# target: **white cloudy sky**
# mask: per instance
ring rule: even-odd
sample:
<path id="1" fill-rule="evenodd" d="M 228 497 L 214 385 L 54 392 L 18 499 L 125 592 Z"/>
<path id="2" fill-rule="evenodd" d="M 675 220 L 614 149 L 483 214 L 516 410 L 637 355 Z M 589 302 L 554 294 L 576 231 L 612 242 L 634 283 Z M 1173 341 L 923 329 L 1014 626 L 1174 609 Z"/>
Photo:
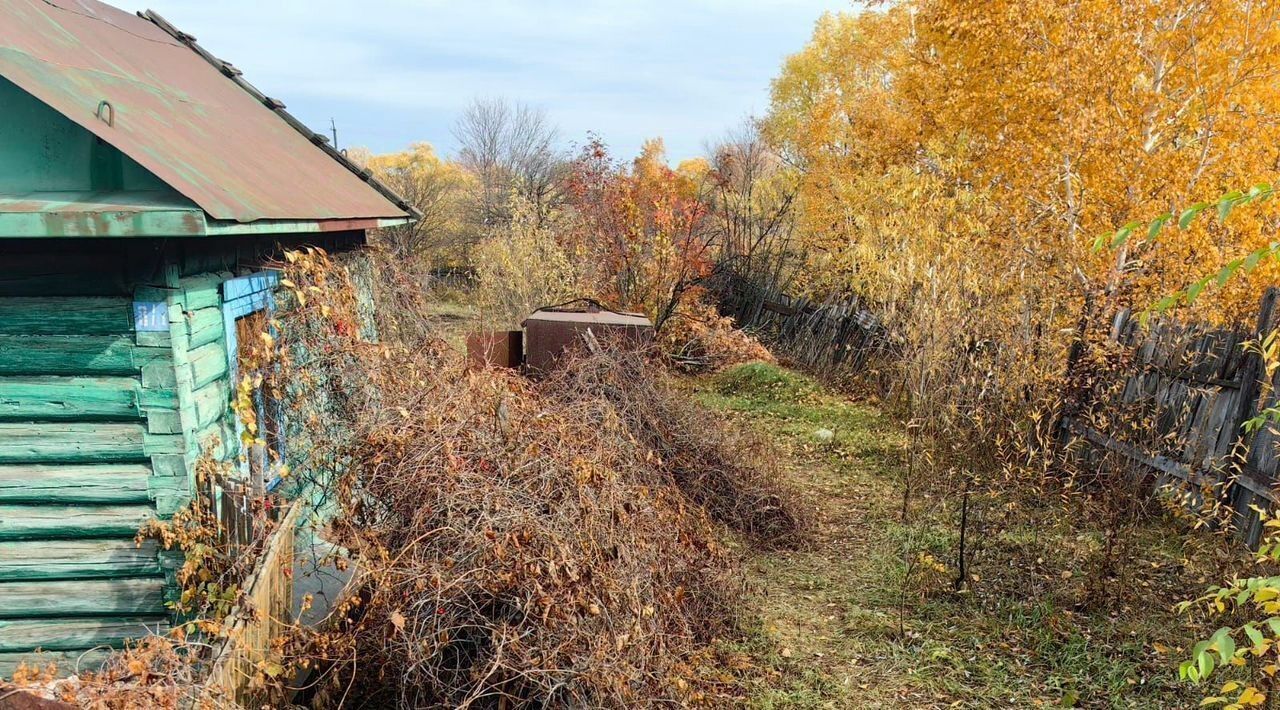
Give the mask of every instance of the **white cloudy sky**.
<path id="1" fill-rule="evenodd" d="M 146 3 L 181 29 L 196 36 L 205 48 L 238 66 L 265 94 L 282 99 L 293 113 L 317 130 L 337 120 L 340 144 L 390 152 L 418 140 L 430 141 L 447 153 L 454 148 L 450 128 L 459 110 L 475 96 L 500 96 L 544 107 L 569 141 L 582 142 L 589 130 L 598 133 L 620 154 L 632 154 L 646 137 L 663 136 L 673 161 L 699 154 L 704 144 L 744 118 L 767 110 L 769 85 L 785 56 L 801 48 L 822 12 L 850 8 L 848 0 L 400 0 L 108 0 L 132 12 Z"/>

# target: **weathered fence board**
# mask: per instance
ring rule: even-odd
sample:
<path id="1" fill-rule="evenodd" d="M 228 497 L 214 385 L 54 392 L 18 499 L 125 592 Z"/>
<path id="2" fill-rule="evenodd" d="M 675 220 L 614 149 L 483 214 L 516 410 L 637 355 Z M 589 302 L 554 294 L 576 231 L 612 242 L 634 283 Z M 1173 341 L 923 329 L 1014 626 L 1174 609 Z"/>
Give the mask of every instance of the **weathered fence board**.
<path id="1" fill-rule="evenodd" d="M 1249 544 L 1256 544 L 1262 531 L 1253 506 L 1268 508 L 1280 501 L 1272 490 L 1278 474 L 1276 431 L 1268 427 L 1251 436 L 1243 425 L 1270 403 L 1258 401 L 1264 388 L 1262 357 L 1243 346 L 1264 337 L 1275 328 L 1275 304 L 1280 291 L 1270 288 L 1260 303 L 1256 325 L 1252 329 L 1207 327 L 1199 324 L 1164 321 L 1143 329 L 1125 310 L 1116 316 L 1109 339 L 1129 353 L 1129 360 L 1116 370 L 1100 375 L 1095 383 L 1067 406 L 1071 414 L 1063 420 L 1064 433 L 1156 471 L 1197 485 L 1217 484 L 1224 502 L 1235 511 L 1238 530 Z"/>
<path id="2" fill-rule="evenodd" d="M 263 669 L 263 664 L 272 663 L 273 643 L 292 622 L 294 549 L 296 529 L 300 520 L 302 505 L 296 502 L 268 541 L 257 568 L 245 585 L 245 603 L 234 609 L 228 619 L 225 641 L 214 657 L 214 662 L 206 683 L 207 690 L 213 697 L 249 705 L 255 691 L 254 681 Z"/>
<path id="3" fill-rule="evenodd" d="M 728 277 L 726 288 L 721 290 L 720 309 L 723 314 L 731 316 L 739 326 L 756 334 L 777 350 L 814 371 L 826 372 L 856 370 L 875 357 L 890 354 L 893 349 L 893 340 L 878 319 L 856 295 L 832 297 L 821 303 L 793 297 L 772 288 L 759 286 L 741 278 Z"/>

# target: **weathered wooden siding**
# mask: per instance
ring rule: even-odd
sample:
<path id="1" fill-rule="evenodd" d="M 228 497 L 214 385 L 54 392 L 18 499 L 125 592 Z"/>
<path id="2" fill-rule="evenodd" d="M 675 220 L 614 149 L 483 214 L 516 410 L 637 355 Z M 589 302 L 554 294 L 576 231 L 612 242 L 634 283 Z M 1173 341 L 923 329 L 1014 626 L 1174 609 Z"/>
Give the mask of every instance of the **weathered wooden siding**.
<path id="1" fill-rule="evenodd" d="M 259 565 L 245 584 L 246 592 L 244 603 L 233 609 L 227 620 L 227 632 L 216 652 L 213 665 L 206 682 L 207 700 L 217 707 L 221 701 L 231 701 L 242 707 L 260 706 L 262 699 L 254 696 L 254 681 L 261 672 L 261 664 L 277 661 L 278 640 L 292 622 L 295 548 L 295 535 L 301 519 L 304 505 L 297 501 L 268 541 Z"/>
<path id="2" fill-rule="evenodd" d="M 0 676 L 8 673 L 24 654 L 38 648 L 77 658 L 91 648 L 111 646 L 168 625 L 166 568 L 156 544 L 135 544 L 134 535 L 148 520 L 173 513 L 189 494 L 186 447 L 178 422 L 179 402 L 169 333 L 136 333 L 133 302 L 149 298 L 154 278 L 139 272 L 128 250 L 73 255 L 27 250 L 0 256 L 0 470 Z"/>
<path id="3" fill-rule="evenodd" d="M 239 449 L 229 404 L 232 388 L 222 309 L 222 285 L 227 279 L 259 271 L 282 246 L 308 242 L 335 249 L 364 243 L 362 232 L 323 235 L 185 240 L 65 240 L 52 247 L 35 240 L 8 240 L 0 249 L 0 610 L 0 678 L 39 648 L 71 669 L 90 667 L 103 659 L 103 649 L 121 645 L 124 640 L 167 629 L 180 558 L 150 542 L 135 544 L 134 533 L 147 519 L 169 517 L 191 499 L 196 460 L 204 453 L 231 459 Z M 137 304 L 153 304 L 147 314 L 167 313 L 167 323 L 134 324 Z"/>
<path id="4" fill-rule="evenodd" d="M 1258 543 L 1263 528 L 1254 508 L 1274 508 L 1280 501 L 1273 489 L 1280 474 L 1275 427 L 1266 427 L 1255 434 L 1246 431 L 1243 424 L 1276 400 L 1260 401 L 1260 394 L 1280 384 L 1280 373 L 1275 374 L 1269 388 L 1263 388 L 1265 375 L 1260 357 L 1243 344 L 1263 338 L 1276 327 L 1280 290 L 1272 288 L 1262 297 L 1255 327 L 1230 329 L 1168 320 L 1143 328 L 1126 310 L 1115 316 L 1109 340 L 1126 348 L 1129 358 L 1115 370 L 1089 371 L 1089 360 L 1068 380 L 1090 383 L 1070 396 L 1061 421 L 1065 460 L 1080 466 L 1097 466 L 1104 453 L 1155 472 L 1157 484 L 1176 479 L 1196 484 L 1197 499 L 1205 485 L 1216 485 L 1222 502 L 1234 509 L 1238 529 L 1249 545 Z"/>

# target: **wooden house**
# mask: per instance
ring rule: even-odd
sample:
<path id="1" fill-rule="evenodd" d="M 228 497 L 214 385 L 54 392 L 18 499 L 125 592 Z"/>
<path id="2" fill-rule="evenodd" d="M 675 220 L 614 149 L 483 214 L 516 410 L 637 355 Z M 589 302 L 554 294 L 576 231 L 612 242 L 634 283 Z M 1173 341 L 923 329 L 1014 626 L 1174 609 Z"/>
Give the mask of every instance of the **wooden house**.
<path id="1" fill-rule="evenodd" d="M 334 250 L 359 248 L 370 229 L 412 220 L 412 209 L 241 78 L 240 72 L 152 13 L 128 14 L 94 0 L 0 0 L 0 676 L 36 648 L 70 658 L 166 627 L 171 620 L 165 603 L 175 591 L 160 549 L 133 541 L 141 524 L 176 512 L 193 495 L 194 465 L 208 441 L 234 441 L 236 422 L 229 403 L 236 360 L 236 324 L 270 306 L 275 277 L 263 265 L 290 245 L 315 244 Z"/>

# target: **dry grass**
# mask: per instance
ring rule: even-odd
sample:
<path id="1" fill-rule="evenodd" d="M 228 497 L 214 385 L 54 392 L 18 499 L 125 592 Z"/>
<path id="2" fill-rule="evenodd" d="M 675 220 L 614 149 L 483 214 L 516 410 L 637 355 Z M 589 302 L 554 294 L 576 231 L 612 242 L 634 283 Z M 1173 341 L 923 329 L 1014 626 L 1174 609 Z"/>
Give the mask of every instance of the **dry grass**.
<path id="1" fill-rule="evenodd" d="M 543 389 L 570 408 L 586 403 L 594 421 L 603 424 L 611 417 L 621 417 L 631 436 L 659 457 L 659 464 L 673 483 L 720 522 L 747 536 L 755 546 L 769 549 L 805 547 L 811 535 L 812 521 L 799 496 L 780 472 L 781 453 L 768 439 L 748 429 L 728 424 L 720 416 L 695 402 L 653 364 L 657 355 L 622 349 L 609 349 L 596 356 L 580 359 L 545 383 Z"/>
<path id="2" fill-rule="evenodd" d="M 1134 546 L 1143 550 L 1128 576 L 1116 581 L 1116 600 L 1108 608 L 1089 606 L 1089 572 L 1105 537 L 1101 530 L 1071 524 L 1055 513 L 1055 502 L 1002 497 L 1003 513 L 989 524 L 975 571 L 979 578 L 966 593 L 954 594 L 947 579 L 914 579 L 904 637 L 897 632 L 898 595 L 903 572 L 902 548 L 908 542 L 946 562 L 956 535 L 944 518 L 906 528 L 899 521 L 900 481 L 907 438 L 900 426 L 871 403 L 850 401 L 801 376 L 776 367 L 754 364 L 698 381 L 698 399 L 766 432 L 785 454 L 784 475 L 802 489 L 818 510 L 814 544 L 806 550 L 745 551 L 750 590 L 746 607 L 756 626 L 726 650 L 747 655 L 763 672 L 743 678 L 748 706 L 762 708 L 1034 707 L 1143 708 L 1193 707 L 1200 701 L 1195 689 L 1177 681 L 1177 664 L 1196 633 L 1172 608 L 1180 598 L 1218 578 L 1216 551 L 1225 546 L 1213 536 L 1192 534 L 1156 515 L 1134 528 Z M 817 443 L 811 434 L 819 427 L 835 431 L 833 442 Z"/>

